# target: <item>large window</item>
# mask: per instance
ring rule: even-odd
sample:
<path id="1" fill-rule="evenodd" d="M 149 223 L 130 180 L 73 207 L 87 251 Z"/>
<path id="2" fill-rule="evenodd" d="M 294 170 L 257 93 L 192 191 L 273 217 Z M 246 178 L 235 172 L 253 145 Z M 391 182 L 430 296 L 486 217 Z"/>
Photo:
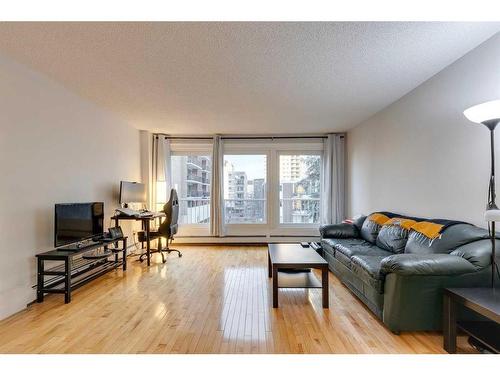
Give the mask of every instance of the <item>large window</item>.
<path id="1" fill-rule="evenodd" d="M 320 155 L 308 154 L 279 154 L 279 190 L 280 212 L 279 211 L 280 224 L 315 224 L 319 223 L 320 217 L 320 198 L 321 188 L 320 184 L 321 164 L 321 159 Z"/>
<path id="2" fill-rule="evenodd" d="M 210 221 L 210 195 L 211 173 L 212 168 L 211 163 L 211 157 L 207 155 L 188 153 L 190 154 L 175 154 L 171 156 L 171 173 L 172 187 L 176 189 L 179 197 L 179 224 L 208 224 Z"/>
<path id="3" fill-rule="evenodd" d="M 223 167 L 224 177 L 223 185 L 224 193 L 224 216 L 226 224 L 261 224 L 266 223 L 266 209 L 267 195 L 266 191 L 267 155 L 224 155 L 224 163 Z"/>
<path id="4" fill-rule="evenodd" d="M 216 213 L 220 211 L 224 236 L 256 237 L 289 236 L 317 236 L 321 213 L 321 178 L 323 147 L 323 140 L 319 138 L 267 139 L 233 139 L 229 137 L 222 142 L 222 155 L 217 168 L 212 168 L 214 163 L 212 159 L 213 147 L 211 140 L 205 139 L 171 139 L 166 157 L 166 177 L 170 181 L 157 183 L 156 196 L 164 200 L 169 194 L 165 190 L 168 185 L 176 189 L 179 197 L 179 237 L 210 236 L 211 211 L 213 200 L 211 196 L 212 171 L 220 172 L 221 181 L 217 178 L 216 190 L 222 199 Z M 157 201 L 157 209 L 161 209 L 165 202 Z"/>

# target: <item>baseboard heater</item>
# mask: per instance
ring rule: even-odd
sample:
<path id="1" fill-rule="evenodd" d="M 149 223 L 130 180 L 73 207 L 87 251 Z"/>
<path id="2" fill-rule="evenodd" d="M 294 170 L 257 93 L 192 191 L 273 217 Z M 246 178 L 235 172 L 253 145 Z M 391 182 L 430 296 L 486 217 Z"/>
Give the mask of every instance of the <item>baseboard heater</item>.
<path id="1" fill-rule="evenodd" d="M 174 239 L 179 240 L 187 238 L 239 238 L 305 238 L 318 239 L 319 237 L 320 236 L 294 235 L 269 235 L 271 236 L 263 235 L 229 235 L 220 237 L 206 236 L 176 236 Z"/>
<path id="2" fill-rule="evenodd" d="M 252 236 L 246 235 L 229 235 L 221 237 L 207 236 L 176 236 L 174 240 L 181 240 L 187 238 L 203 238 L 207 239 L 214 238 L 218 239 L 223 238 L 265 238 L 268 236 L 264 235 L 250 235 Z"/>
<path id="3" fill-rule="evenodd" d="M 307 238 L 318 239 L 319 237 L 320 236 L 316 236 L 300 235 L 271 235 L 268 237 L 273 238 Z"/>

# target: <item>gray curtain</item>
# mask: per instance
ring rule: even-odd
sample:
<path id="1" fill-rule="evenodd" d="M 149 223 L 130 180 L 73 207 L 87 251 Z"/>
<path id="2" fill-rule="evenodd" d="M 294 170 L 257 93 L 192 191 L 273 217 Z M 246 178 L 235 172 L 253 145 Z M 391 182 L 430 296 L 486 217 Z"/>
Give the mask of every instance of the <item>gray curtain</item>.
<path id="1" fill-rule="evenodd" d="M 168 201 L 168 197 L 171 187 L 170 161 L 171 157 L 170 144 L 170 139 L 162 135 L 156 135 L 153 140 L 153 152 L 152 175 L 152 202 L 153 206 L 151 209 L 156 210 L 156 203 L 164 203 Z"/>
<path id="2" fill-rule="evenodd" d="M 322 224 L 339 223 L 345 219 L 345 164 L 346 160 L 345 155 L 345 134 L 329 134 L 324 143 L 323 168 L 323 179 L 322 183 L 324 200 L 322 206 Z"/>
<path id="3" fill-rule="evenodd" d="M 223 204 L 224 204 L 223 195 L 223 141 L 219 135 L 213 137 L 212 165 L 211 184 L 210 227 L 210 232 L 211 236 L 218 237 L 224 236 L 224 213 Z"/>

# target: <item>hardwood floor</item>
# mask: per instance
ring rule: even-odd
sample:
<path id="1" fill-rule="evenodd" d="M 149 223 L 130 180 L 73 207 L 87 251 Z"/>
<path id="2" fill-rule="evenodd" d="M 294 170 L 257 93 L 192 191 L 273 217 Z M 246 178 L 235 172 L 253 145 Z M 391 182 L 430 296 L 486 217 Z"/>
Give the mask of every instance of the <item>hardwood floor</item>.
<path id="1" fill-rule="evenodd" d="M 130 257 L 128 270 L 124 276 L 121 270 L 114 271 L 74 292 L 72 304 L 64 305 L 62 296 L 51 295 L 41 304 L 34 304 L 26 310 L 0 322 L 0 353 L 443 353 L 441 334 L 433 332 L 405 333 L 394 335 L 330 273 L 330 309 L 321 309 L 321 290 L 280 290 L 280 308 L 273 310 L 271 282 L 267 275 L 267 247 L 260 246 L 176 246 L 185 254 L 181 259 L 171 253 L 166 264 L 154 263 L 149 268 Z M 461 338 L 458 345 L 461 352 L 472 352 L 472 348 Z"/>

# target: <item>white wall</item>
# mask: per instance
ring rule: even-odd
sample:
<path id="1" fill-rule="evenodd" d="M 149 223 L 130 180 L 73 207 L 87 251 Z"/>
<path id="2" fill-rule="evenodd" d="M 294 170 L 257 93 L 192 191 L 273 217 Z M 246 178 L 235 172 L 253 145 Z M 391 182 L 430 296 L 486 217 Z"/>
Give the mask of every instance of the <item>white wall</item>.
<path id="1" fill-rule="evenodd" d="M 378 210 L 389 210 L 414 215 L 459 219 L 485 226 L 482 216 L 486 203 L 490 163 L 489 133 L 486 127 L 469 122 L 462 114 L 463 110 L 473 105 L 486 101 L 500 98 L 500 33 L 496 35 L 439 73 L 405 96 L 348 133 L 348 211 L 350 215 Z M 500 155 L 500 137 L 497 133 L 496 156 Z"/>
<path id="2" fill-rule="evenodd" d="M 105 201 L 107 219 L 116 205 L 120 179 L 140 181 L 139 132 L 106 112 L 44 77 L 9 59 L 0 55 L 0 218 L 0 319 L 19 311 L 35 298 L 35 293 L 31 287 L 36 283 L 35 254 L 51 248 L 53 241 L 53 216 L 54 204 L 58 202 L 74 202 Z M 110 223 L 106 219 L 105 228 Z"/>

